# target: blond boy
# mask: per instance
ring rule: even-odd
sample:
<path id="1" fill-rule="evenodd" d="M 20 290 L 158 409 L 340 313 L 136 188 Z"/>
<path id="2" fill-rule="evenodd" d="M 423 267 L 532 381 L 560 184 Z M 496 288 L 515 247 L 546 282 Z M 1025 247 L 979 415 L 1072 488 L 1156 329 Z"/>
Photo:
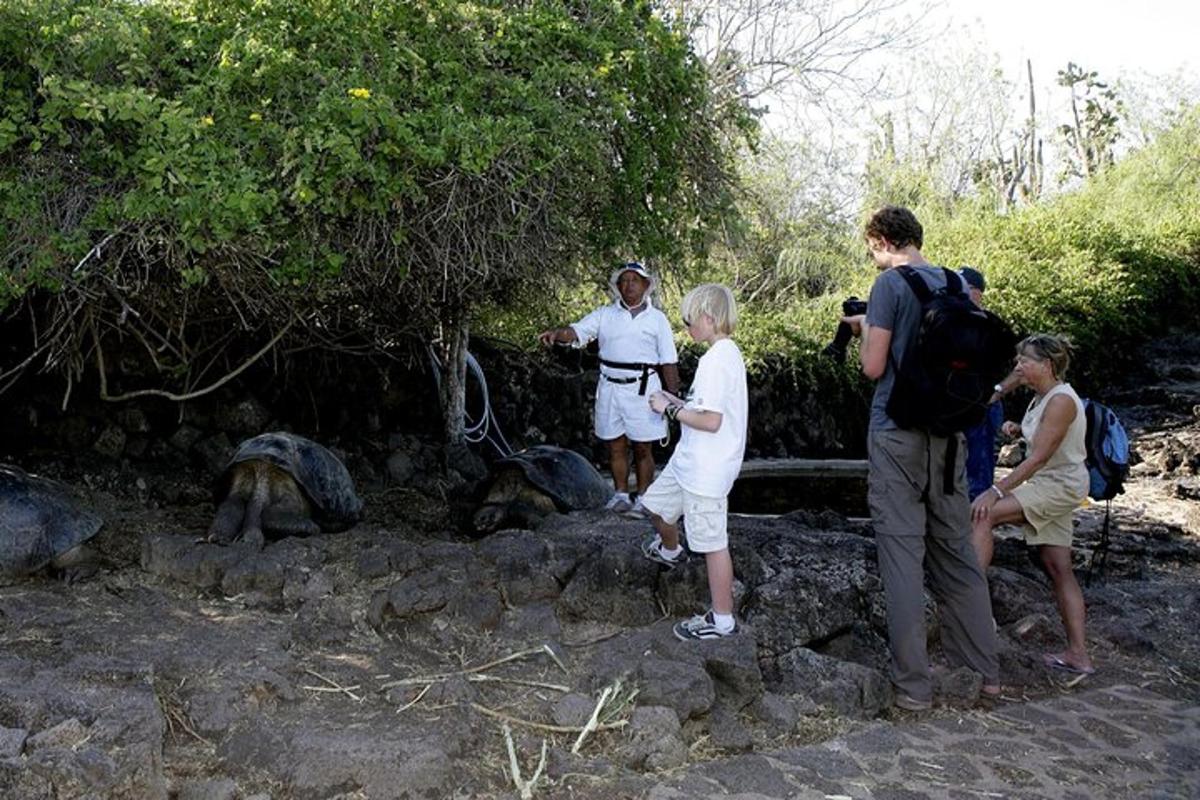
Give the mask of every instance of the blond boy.
<path id="1" fill-rule="evenodd" d="M 740 470 L 746 442 L 748 399 L 745 365 L 739 349 L 730 337 L 738 319 L 732 291 L 721 284 L 702 284 L 687 293 L 680 308 L 684 324 L 694 340 L 710 346 L 700 360 L 686 401 L 662 390 L 651 395 L 649 407 L 680 424 L 680 440 L 668 464 L 642 497 L 657 534 L 643 545 L 643 555 L 670 568 L 686 559 L 676 522 L 686 515 L 688 548 L 705 556 L 712 609 L 675 625 L 674 634 L 682 640 L 714 639 L 729 635 L 737 630 L 733 606 L 733 570 L 727 535 L 727 496 Z"/>

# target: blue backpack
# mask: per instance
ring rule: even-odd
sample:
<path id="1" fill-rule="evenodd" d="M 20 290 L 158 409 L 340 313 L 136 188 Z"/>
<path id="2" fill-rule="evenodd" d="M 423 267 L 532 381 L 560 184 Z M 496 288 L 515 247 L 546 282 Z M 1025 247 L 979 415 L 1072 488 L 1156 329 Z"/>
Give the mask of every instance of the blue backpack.
<path id="1" fill-rule="evenodd" d="M 1109 408 L 1095 401 L 1089 399 L 1084 401 L 1086 421 L 1086 464 L 1089 474 L 1089 496 L 1096 500 L 1110 500 L 1117 495 L 1124 492 L 1124 482 L 1129 470 L 1129 443 L 1127 434 L 1114 412 Z"/>

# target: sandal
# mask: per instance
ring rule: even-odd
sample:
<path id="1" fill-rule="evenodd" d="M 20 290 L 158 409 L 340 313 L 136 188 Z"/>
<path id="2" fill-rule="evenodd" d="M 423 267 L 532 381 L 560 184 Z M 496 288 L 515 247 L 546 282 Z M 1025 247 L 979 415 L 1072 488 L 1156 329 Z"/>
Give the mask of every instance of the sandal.
<path id="1" fill-rule="evenodd" d="M 1093 675 L 1097 670 L 1093 667 L 1084 668 L 1070 663 L 1064 659 L 1061 655 L 1053 654 L 1045 654 L 1043 657 L 1044 666 L 1051 669 L 1081 675 Z"/>

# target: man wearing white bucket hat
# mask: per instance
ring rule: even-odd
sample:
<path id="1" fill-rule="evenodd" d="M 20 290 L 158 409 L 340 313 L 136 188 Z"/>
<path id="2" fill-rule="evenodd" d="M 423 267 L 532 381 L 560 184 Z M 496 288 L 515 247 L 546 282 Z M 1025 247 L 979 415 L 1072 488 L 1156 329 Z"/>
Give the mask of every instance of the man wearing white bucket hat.
<path id="1" fill-rule="evenodd" d="M 639 496 L 650 485 L 654 470 L 652 443 L 666 437 L 667 427 L 664 417 L 649 410 L 647 397 L 663 388 L 675 395 L 678 390 L 677 354 L 670 325 L 665 315 L 650 302 L 657 283 L 650 272 L 639 262 L 629 262 L 616 269 L 610 277 L 609 286 L 615 300 L 611 305 L 602 306 L 571 325 L 542 332 L 538 338 L 543 345 L 564 344 L 582 347 L 597 338 L 601 365 L 594 416 L 594 429 L 597 437 L 607 442 L 615 492 L 607 507 L 620 513 L 644 516 Z M 627 492 L 629 464 L 628 441 L 633 443 L 637 490 L 633 497 Z"/>

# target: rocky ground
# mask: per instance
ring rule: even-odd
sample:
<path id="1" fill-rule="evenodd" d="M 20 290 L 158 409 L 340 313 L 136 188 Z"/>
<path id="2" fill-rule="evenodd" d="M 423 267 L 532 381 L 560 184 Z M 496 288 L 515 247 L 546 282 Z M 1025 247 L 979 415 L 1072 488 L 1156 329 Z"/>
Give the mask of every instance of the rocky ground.
<path id="1" fill-rule="evenodd" d="M 883 607 L 869 523 L 825 511 L 730 520 L 742 633 L 721 642 L 684 645 L 670 635 L 672 621 L 703 608 L 707 593 L 701 560 L 667 572 L 637 554 L 648 525 L 595 512 L 552 517 L 535 530 L 506 530 L 477 541 L 458 533 L 454 487 L 444 503 L 439 484 L 365 491 L 368 518 L 347 533 L 271 543 L 262 551 L 199 542 L 212 513 L 203 490 L 184 475 L 76 475 L 76 482 L 108 522 L 97 541 L 106 564 L 98 576 L 71 587 L 38 577 L 0 586 L 0 796 L 18 798 L 290 798 L 507 797 L 652 798 L 1197 797 L 1200 789 L 1200 369 L 1200 336 L 1146 351 L 1141 386 L 1108 397 L 1135 434 L 1139 462 L 1126 492 L 1115 502 L 1109 557 L 1085 589 L 1095 676 L 1069 676 L 1044 670 L 1040 654 L 1061 646 L 1061 631 L 1048 585 L 1012 534 L 1000 540 L 991 580 L 1006 690 L 1000 703 L 982 704 L 975 675 L 939 666 L 937 707 L 924 715 L 895 712 L 886 671 Z M 1103 508 L 1093 504 L 1078 514 L 1078 563 L 1082 577 L 1098 547 Z M 937 660 L 936 601 L 929 599 L 932 652 Z"/>

